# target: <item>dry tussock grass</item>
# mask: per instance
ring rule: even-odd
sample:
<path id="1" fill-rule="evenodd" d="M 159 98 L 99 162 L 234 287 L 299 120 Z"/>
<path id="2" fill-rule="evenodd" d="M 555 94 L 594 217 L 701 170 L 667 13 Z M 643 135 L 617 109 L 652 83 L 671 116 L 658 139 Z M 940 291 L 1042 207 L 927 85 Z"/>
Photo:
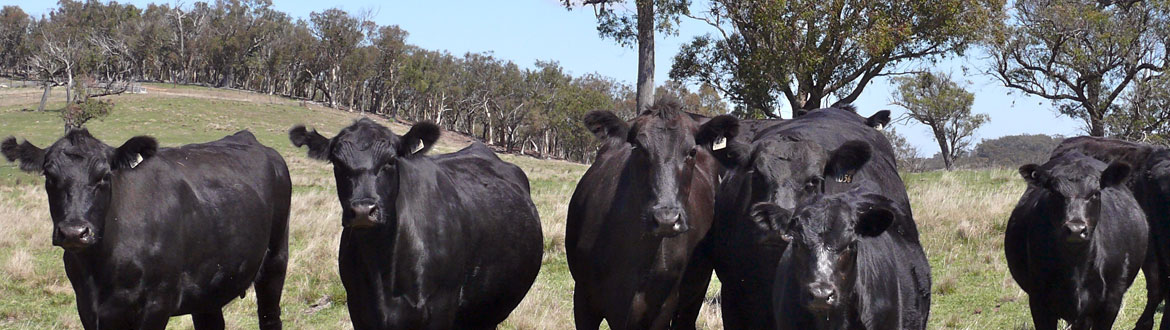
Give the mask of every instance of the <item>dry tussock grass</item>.
<path id="1" fill-rule="evenodd" d="M 32 278 L 35 274 L 35 273 L 32 257 L 25 249 L 20 249 L 18 248 L 7 261 L 4 266 L 4 270 L 11 280 L 22 281 L 26 281 Z"/>
<path id="2" fill-rule="evenodd" d="M 17 186 L 0 186 L 0 249 L 18 246 L 28 246 L 33 240 L 44 239 L 48 242 L 50 230 L 52 226 L 48 215 L 47 198 L 40 186 L 28 185 L 21 185 Z"/>

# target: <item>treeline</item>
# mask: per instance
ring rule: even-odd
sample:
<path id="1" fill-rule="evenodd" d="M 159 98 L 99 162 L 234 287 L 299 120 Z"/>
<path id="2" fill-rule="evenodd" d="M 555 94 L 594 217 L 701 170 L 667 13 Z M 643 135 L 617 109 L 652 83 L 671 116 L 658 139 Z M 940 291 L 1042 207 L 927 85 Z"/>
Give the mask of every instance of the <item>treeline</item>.
<path id="1" fill-rule="evenodd" d="M 627 117 L 633 115 L 635 94 L 630 86 L 608 77 L 592 74 L 573 76 L 553 61 L 538 61 L 529 69 L 486 53 L 453 54 L 421 48 L 407 43 L 408 32 L 394 25 L 379 26 L 365 14 L 333 9 L 313 13 L 305 20 L 273 9 L 269 0 L 220 0 L 183 6 L 151 4 L 143 8 L 112 2 L 61 0 L 56 8 L 39 18 L 29 16 L 18 6 L 5 6 L 0 12 L 0 75 L 44 82 L 45 96 L 52 87 L 65 86 L 69 92 L 79 80 L 107 87 L 87 92 L 96 96 L 120 92 L 108 86 L 127 86 L 126 81 L 154 81 L 241 89 L 312 101 L 340 109 L 373 113 L 410 121 L 432 120 L 448 130 L 470 135 L 509 151 L 579 161 L 590 160 L 595 142 L 579 121 L 588 110 L 609 109 Z M 682 99 L 692 112 L 714 114 L 727 112 L 715 89 L 707 85 L 693 93 L 680 83 L 668 82 L 655 91 Z M 67 94 L 67 102 L 78 98 Z"/>
<path id="2" fill-rule="evenodd" d="M 961 150 L 955 160 L 955 167 L 968 169 L 983 168 L 999 168 L 1014 169 L 1025 164 L 1040 164 L 1048 160 L 1050 153 L 1066 138 L 1059 135 L 1031 134 L 1022 134 L 983 140 L 970 150 Z M 902 136 L 887 131 L 887 135 L 894 147 L 900 170 L 910 172 L 918 172 L 947 169 L 941 153 L 936 153 L 930 158 L 917 157 L 918 150 L 907 143 Z"/>

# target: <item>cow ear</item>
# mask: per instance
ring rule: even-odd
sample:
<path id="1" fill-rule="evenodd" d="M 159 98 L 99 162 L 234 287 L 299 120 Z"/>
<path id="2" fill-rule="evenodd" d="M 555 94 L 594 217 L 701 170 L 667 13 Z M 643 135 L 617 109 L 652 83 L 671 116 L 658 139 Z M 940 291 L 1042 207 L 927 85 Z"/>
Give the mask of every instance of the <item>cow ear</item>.
<path id="1" fill-rule="evenodd" d="M 738 142 L 731 140 L 727 142 L 726 147 L 721 149 L 712 151 L 713 156 L 725 167 L 729 169 L 750 165 L 752 154 L 752 145 Z"/>
<path id="2" fill-rule="evenodd" d="M 1109 165 L 1102 173 L 1100 177 L 1100 188 L 1110 187 L 1120 185 L 1124 183 L 1130 174 L 1132 169 L 1130 165 L 1124 162 L 1116 162 Z"/>
<path id="3" fill-rule="evenodd" d="M 627 123 L 619 118 L 613 113 L 609 111 L 603 111 L 600 110 L 587 113 L 583 119 L 586 128 L 596 136 L 600 141 L 608 141 L 612 139 L 616 139 L 624 142 L 627 138 L 629 127 Z"/>
<path id="4" fill-rule="evenodd" d="M 871 156 L 871 149 L 868 143 L 856 140 L 852 140 L 845 143 L 835 150 L 830 153 L 828 162 L 826 163 L 824 173 L 825 177 L 834 179 L 838 182 L 848 183 L 852 181 L 854 174 L 870 160 Z"/>
<path id="5" fill-rule="evenodd" d="M 890 123 L 891 119 L 889 110 L 881 110 L 866 119 L 866 125 L 874 128 L 878 130 L 882 130 Z"/>
<path id="6" fill-rule="evenodd" d="M 897 217 L 898 213 L 893 201 L 883 196 L 874 194 L 868 194 L 864 197 L 867 201 L 858 205 L 858 218 L 854 228 L 855 233 L 865 237 L 875 237 L 886 231 Z"/>
<path id="7" fill-rule="evenodd" d="M 886 231 L 892 223 L 896 214 L 893 210 L 886 208 L 873 208 L 859 214 L 857 223 L 855 226 L 855 232 L 860 235 L 866 237 L 875 237 Z"/>
<path id="8" fill-rule="evenodd" d="M 137 136 L 128 140 L 115 150 L 111 162 L 111 168 L 116 170 L 136 168 L 142 162 L 148 160 L 156 154 L 158 147 L 158 143 L 153 137 L 145 136 Z"/>
<path id="9" fill-rule="evenodd" d="M 44 150 L 37 147 L 26 140 L 22 143 L 18 144 L 15 137 L 9 137 L 0 144 L 0 151 L 9 162 L 19 162 L 19 167 L 22 171 L 39 173 L 43 171 Z"/>
<path id="10" fill-rule="evenodd" d="M 410 130 L 403 136 L 397 149 L 398 156 L 403 157 L 417 155 L 423 155 L 431 149 L 440 137 L 441 133 L 440 127 L 431 122 L 420 122 L 412 126 Z"/>
<path id="11" fill-rule="evenodd" d="M 308 157 L 320 160 L 328 160 L 330 149 L 329 139 L 321 135 L 315 130 L 308 130 L 302 125 L 296 125 L 289 132 L 289 137 L 292 144 L 297 147 L 308 146 Z"/>
<path id="12" fill-rule="evenodd" d="M 791 227 L 791 212 L 775 204 L 766 202 L 754 204 L 751 208 L 750 216 L 753 222 L 757 227 L 765 233 L 766 239 L 777 238 L 790 243 L 793 237 L 790 231 Z"/>
<path id="13" fill-rule="evenodd" d="M 1028 184 L 1040 187 L 1046 187 L 1047 178 L 1047 174 L 1035 164 L 1025 164 L 1018 169 L 1021 176 Z"/>
<path id="14" fill-rule="evenodd" d="M 725 149 L 729 141 L 739 134 L 739 121 L 734 117 L 727 115 L 720 115 L 711 119 L 699 127 L 699 129 L 695 136 L 695 143 L 708 148 L 713 151 L 719 151 Z"/>

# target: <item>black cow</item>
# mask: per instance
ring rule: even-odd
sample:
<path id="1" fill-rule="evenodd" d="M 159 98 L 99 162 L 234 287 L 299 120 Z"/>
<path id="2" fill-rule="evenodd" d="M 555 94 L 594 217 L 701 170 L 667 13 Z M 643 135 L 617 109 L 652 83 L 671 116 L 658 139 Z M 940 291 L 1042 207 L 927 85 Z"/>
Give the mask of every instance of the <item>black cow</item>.
<path id="1" fill-rule="evenodd" d="M 774 327 L 771 289 L 776 275 L 778 262 L 787 244 L 781 240 L 775 240 L 774 230 L 762 230 L 753 219 L 751 206 L 760 203 L 771 203 L 788 212 L 792 211 L 800 201 L 814 195 L 847 191 L 853 187 L 853 180 L 873 181 L 880 193 L 897 202 L 902 210 L 891 229 L 899 242 L 914 252 L 906 258 L 918 290 L 918 298 L 912 312 L 921 313 L 913 325 L 923 327 L 929 311 L 930 268 L 920 245 L 904 186 L 897 172 L 892 148 L 882 133 L 874 129 L 888 122 L 888 112 L 882 111 L 869 118 L 862 117 L 849 109 L 826 108 L 811 112 L 761 131 L 750 145 L 734 141 L 716 154 L 730 169 L 723 179 L 716 200 L 716 223 L 700 248 L 694 272 L 709 272 L 712 267 L 722 282 L 721 301 L 724 324 L 728 329 L 762 329 Z M 696 290 L 705 290 L 705 285 L 691 285 Z M 685 296 L 692 297 L 702 295 L 688 292 Z"/>
<path id="2" fill-rule="evenodd" d="M 1134 175 L 1129 176 L 1127 185 L 1144 211 L 1149 228 L 1150 245 L 1147 249 L 1147 263 L 1142 267 L 1146 278 L 1147 300 L 1145 308 L 1136 325 L 1135 329 L 1151 329 L 1154 323 L 1153 319 L 1158 306 L 1170 292 L 1170 281 L 1167 277 L 1170 273 L 1170 149 L 1140 143 L 1097 137 L 1083 136 L 1065 139 L 1053 152 L 1054 157 L 1068 152 L 1078 152 L 1106 163 L 1121 161 L 1132 165 Z M 1170 329 L 1170 313 L 1164 313 L 1160 329 Z"/>
<path id="3" fill-rule="evenodd" d="M 785 122 L 786 119 L 743 119 L 739 120 L 739 132 L 735 139 L 737 141 L 750 144 L 754 139 L 757 134 L 771 127 Z M 881 110 L 870 116 L 871 117 L 864 118 L 865 124 L 878 130 L 883 130 L 889 123 L 891 119 L 889 110 Z M 692 118 L 701 124 L 705 122 L 711 118 L 702 115 L 694 114 L 690 114 Z M 852 112 L 856 112 L 856 109 L 851 105 L 845 105 L 844 108 Z"/>
<path id="4" fill-rule="evenodd" d="M 1037 329 L 1056 329 L 1057 319 L 1065 319 L 1076 329 L 1110 329 L 1122 303 L 1124 293 L 1133 281 L 1144 260 L 1147 247 L 1147 224 L 1139 205 L 1124 184 L 1131 170 L 1130 166 L 1122 162 L 1107 164 L 1077 152 L 1067 152 L 1056 156 L 1043 165 L 1027 164 L 1019 169 L 1028 186 L 1009 219 L 1005 233 L 1005 254 L 1012 277 L 1028 295 L 1033 321 Z"/>
<path id="5" fill-rule="evenodd" d="M 543 242 L 538 213 L 530 197 L 529 181 L 522 169 L 500 159 L 483 144 L 475 143 L 457 152 L 436 156 L 425 156 L 440 136 L 439 126 L 426 122 L 416 124 L 402 137 L 383 126 L 363 117 L 331 139 L 297 125 L 290 132 L 290 139 L 295 146 L 307 146 L 309 157 L 332 162 L 342 210 L 342 235 L 339 256 L 340 275 L 348 296 L 347 303 L 354 327 L 360 329 L 495 329 L 521 301 L 533 283 L 541 265 Z"/>
<path id="6" fill-rule="evenodd" d="M 722 168 L 710 152 L 735 137 L 738 120 L 729 116 L 718 116 L 701 125 L 680 109 L 676 101 L 660 99 L 651 108 L 634 118 L 631 126 L 608 111 L 595 111 L 586 115 L 584 123 L 602 142 L 597 158 L 581 179 L 570 201 L 566 229 L 566 247 L 569 267 L 576 284 L 574 294 L 574 313 L 577 329 L 596 329 L 604 318 L 613 329 L 661 329 L 670 325 L 678 302 L 678 286 L 695 247 L 711 226 L 715 187 Z"/>
<path id="7" fill-rule="evenodd" d="M 902 205 L 882 195 L 874 184 L 858 184 L 850 191 L 829 195 L 812 195 L 799 203 L 792 213 L 776 204 L 766 202 L 753 205 L 753 220 L 771 233 L 770 239 L 789 243 L 778 263 L 773 291 L 773 314 L 777 329 L 924 329 L 926 312 L 919 302 L 922 288 L 914 272 L 920 266 L 914 263 L 921 250 L 921 246 L 906 243 L 902 238 L 885 231 L 896 221 L 905 217 Z"/>
<path id="8" fill-rule="evenodd" d="M 88 329 L 164 329 L 170 316 L 192 314 L 196 329 L 224 329 L 221 308 L 254 284 L 257 295 L 260 329 L 281 329 L 279 306 L 287 263 L 287 240 L 291 185 L 286 164 L 277 152 L 260 144 L 250 132 L 242 131 L 217 141 L 174 148 L 158 148 L 154 138 L 142 136 L 132 138 L 116 149 L 103 143 L 84 130 L 72 130 L 44 151 L 27 142 L 18 145 L 13 137 L 0 144 L 7 160 L 20 162 L 21 170 L 44 173 L 51 217 L 54 224 L 53 244 L 64 248 L 63 262 L 76 295 L 82 325 Z"/>

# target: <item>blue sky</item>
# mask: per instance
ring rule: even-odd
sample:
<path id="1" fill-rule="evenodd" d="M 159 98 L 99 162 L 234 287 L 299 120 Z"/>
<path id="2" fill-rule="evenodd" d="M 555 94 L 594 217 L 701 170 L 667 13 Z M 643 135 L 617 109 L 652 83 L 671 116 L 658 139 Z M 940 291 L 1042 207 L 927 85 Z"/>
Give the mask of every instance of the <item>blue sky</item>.
<path id="1" fill-rule="evenodd" d="M 311 12 L 337 7 L 352 12 L 371 10 L 375 22 L 382 25 L 397 24 L 410 33 L 408 42 L 429 49 L 446 50 L 458 56 L 466 52 L 493 52 L 497 57 L 514 61 L 519 65 L 531 67 L 536 60 L 555 60 L 575 75 L 595 72 L 632 84 L 636 79 L 636 49 L 618 47 L 612 40 L 602 39 L 597 34 L 594 13 L 590 7 L 567 10 L 556 0 L 473 1 L 466 0 L 390 1 L 355 0 L 349 1 L 274 1 L 275 7 L 296 17 L 307 18 Z M 984 55 L 970 51 L 967 57 L 947 59 L 936 63 L 910 63 L 900 69 L 930 70 L 949 73 L 976 96 L 973 111 L 990 115 L 991 120 L 976 133 L 976 140 L 1023 133 L 1079 135 L 1083 125 L 1077 120 L 1057 115 L 1048 101 L 1005 88 L 992 77 L 979 74 L 986 65 Z M 657 35 L 655 83 L 660 83 L 667 79 L 672 59 L 680 47 L 694 36 L 712 31 L 704 23 L 684 18 L 679 36 Z M 888 79 L 874 79 L 855 104 L 864 115 L 883 109 L 891 109 L 897 116 L 903 110 L 890 105 L 891 83 Z M 895 127 L 925 156 L 934 154 L 938 148 L 926 126 L 911 123 Z M 56 5 L 56 0 L 0 0 L 2 4 L 17 4 L 31 14 L 37 16 Z M 131 0 L 122 2 L 141 6 L 152 1 Z"/>

